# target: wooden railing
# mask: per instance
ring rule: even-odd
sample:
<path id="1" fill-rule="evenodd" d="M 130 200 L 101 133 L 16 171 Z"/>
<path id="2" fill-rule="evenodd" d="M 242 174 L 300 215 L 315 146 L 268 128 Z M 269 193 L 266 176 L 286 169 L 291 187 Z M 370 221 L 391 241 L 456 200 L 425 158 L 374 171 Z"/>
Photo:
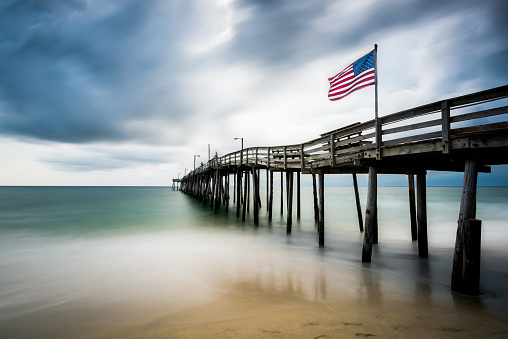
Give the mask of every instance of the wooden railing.
<path id="1" fill-rule="evenodd" d="M 362 123 L 357 123 L 323 134 L 319 138 L 299 144 L 269 147 L 250 147 L 215 158 L 188 174 L 192 176 L 211 169 L 235 166 L 262 166 L 266 168 L 304 170 L 338 166 L 352 162 L 356 159 L 375 156 L 378 160 L 383 157 L 383 150 L 390 147 L 429 140 L 440 140 L 442 147 L 442 153 L 450 153 L 452 147 L 451 139 L 458 136 L 485 131 L 492 131 L 508 129 L 508 116 L 498 117 L 494 123 L 484 124 L 475 123 L 476 119 L 481 119 L 508 114 L 508 85 L 436 102 L 384 116 Z M 479 105 L 496 106 L 485 109 L 477 110 Z M 460 127 L 458 123 L 465 123 L 469 126 Z M 452 115 L 452 110 L 458 113 Z M 476 107 L 477 111 L 470 111 Z"/>

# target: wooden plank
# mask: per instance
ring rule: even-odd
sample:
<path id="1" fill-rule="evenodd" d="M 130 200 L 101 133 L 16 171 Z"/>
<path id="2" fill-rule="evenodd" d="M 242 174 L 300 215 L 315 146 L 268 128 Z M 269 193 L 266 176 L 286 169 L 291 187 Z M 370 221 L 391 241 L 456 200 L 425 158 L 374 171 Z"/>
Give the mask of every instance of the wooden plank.
<path id="1" fill-rule="evenodd" d="M 436 112 L 440 110 L 440 102 L 433 103 L 422 106 L 401 111 L 391 114 L 383 116 L 383 124 L 389 124 L 408 119 L 425 115 Z"/>
<path id="2" fill-rule="evenodd" d="M 383 141 L 383 146 L 387 147 L 399 144 L 407 143 L 408 142 L 412 142 L 429 139 L 437 138 L 441 137 L 441 131 L 436 131 L 438 132 L 433 132 L 416 135 L 400 138 L 387 141 Z"/>
<path id="3" fill-rule="evenodd" d="M 508 96 L 508 85 L 495 88 L 474 93 L 458 97 L 453 98 L 448 100 L 450 103 L 450 107 L 453 107 L 470 104 L 471 103 L 500 98 Z"/>
<path id="4" fill-rule="evenodd" d="M 441 119 L 436 119 L 427 121 L 419 123 L 418 123 L 396 127 L 388 129 L 383 129 L 383 135 L 387 135 L 397 133 L 426 128 L 440 125 L 441 123 Z"/>
<path id="5" fill-rule="evenodd" d="M 450 122 L 453 123 L 464 121 L 493 116 L 505 114 L 508 114 L 508 106 L 503 106 L 505 107 L 502 107 L 474 112 L 459 115 L 453 116 L 450 118 Z"/>
<path id="6" fill-rule="evenodd" d="M 322 133 L 324 134 L 320 134 L 321 137 L 325 137 L 329 136 L 333 134 L 335 134 L 342 131 L 348 131 L 352 128 L 357 126 L 361 124 L 360 122 L 356 122 L 356 123 L 351 124 L 341 128 L 333 130 L 333 131 Z"/>
<path id="7" fill-rule="evenodd" d="M 488 137 L 488 138 L 481 136 L 471 136 L 467 138 L 461 138 L 467 140 L 468 140 L 468 147 L 476 149 L 481 148 L 503 148 L 508 147 L 508 135 L 504 134 L 496 134 Z"/>
<path id="8" fill-rule="evenodd" d="M 368 134 L 356 137 L 349 139 L 345 139 L 340 141 L 336 141 L 335 143 L 335 147 L 344 146 L 348 145 L 368 139 L 372 138 L 374 137 L 374 133 L 370 133 Z M 306 154 L 310 154 L 323 151 L 329 152 L 331 147 L 330 148 L 329 139 L 323 146 L 312 149 L 308 149 L 306 150 Z"/>
<path id="9" fill-rule="evenodd" d="M 500 131 L 508 129 L 508 122 L 500 122 L 496 123 L 488 124 L 461 128 L 452 129 L 451 132 L 454 137 L 457 136 L 461 136 L 474 134 L 478 134 L 487 132 Z"/>

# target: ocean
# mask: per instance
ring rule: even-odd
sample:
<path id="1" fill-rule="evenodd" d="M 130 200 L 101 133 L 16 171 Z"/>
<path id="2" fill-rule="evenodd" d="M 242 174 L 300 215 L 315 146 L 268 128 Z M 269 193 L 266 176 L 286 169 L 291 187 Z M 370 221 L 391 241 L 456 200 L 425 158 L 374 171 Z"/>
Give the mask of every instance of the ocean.
<path id="1" fill-rule="evenodd" d="M 0 335 L 19 332 L 38 337 L 26 329 L 68 328 L 70 332 L 103 326 L 118 327 L 146 323 L 165 315 L 174 314 L 212 301 L 226 294 L 243 293 L 240 284 L 255 284 L 258 289 L 290 293 L 303 300 L 327 304 L 345 299 L 374 303 L 394 302 L 391 296 L 429 305 L 454 305 L 508 320 L 508 187 L 479 187 L 477 195 L 477 218 L 482 220 L 482 249 L 481 296 L 475 299 L 450 293 L 450 277 L 461 191 L 461 187 L 427 187 L 429 259 L 418 259 L 416 243 L 410 240 L 408 189 L 403 187 L 378 187 L 379 244 L 374 246 L 371 264 L 361 264 L 362 235 L 359 231 L 353 187 L 325 187 L 325 248 L 319 249 L 313 214 L 312 187 L 302 187 L 302 215 L 299 220 L 293 207 L 293 234 L 286 236 L 286 211 L 280 216 L 280 187 L 274 189 L 274 216 L 272 222 L 267 221 L 266 192 L 261 186 L 262 204 L 259 227 L 254 227 L 252 206 L 245 222 L 237 219 L 231 198 L 228 214 L 222 209 L 215 215 L 211 207 L 168 187 L 0 187 Z M 366 201 L 366 187 L 360 187 L 363 209 Z"/>

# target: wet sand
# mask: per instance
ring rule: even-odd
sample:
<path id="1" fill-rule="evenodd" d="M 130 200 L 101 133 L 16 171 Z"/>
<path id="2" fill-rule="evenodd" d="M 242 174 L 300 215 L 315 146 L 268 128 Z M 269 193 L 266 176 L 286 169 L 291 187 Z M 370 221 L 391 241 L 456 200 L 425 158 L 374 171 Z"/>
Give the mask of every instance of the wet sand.
<path id="1" fill-rule="evenodd" d="M 393 253 L 397 246 L 393 243 L 389 252 L 377 252 L 377 261 L 369 265 L 331 260 L 325 252 L 321 258 L 298 250 L 291 253 L 288 258 L 266 248 L 263 256 L 242 257 L 245 261 L 223 261 L 223 265 L 214 267 L 218 272 L 191 288 L 210 289 L 210 298 L 200 299 L 192 305 L 165 304 L 152 301 L 145 303 L 140 300 L 123 304 L 100 304 L 73 302 L 59 306 L 25 319 L 20 329 L 0 330 L 0 337 L 19 338 L 219 338 L 354 338 L 361 337 L 398 338 L 508 338 L 507 310 L 499 307 L 498 296 L 485 291 L 480 297 L 468 297 L 450 292 L 447 282 L 448 263 L 442 258 L 450 255 L 449 251 L 434 250 L 430 259 L 420 261 L 411 255 L 400 257 L 400 253 Z M 499 277 L 490 270 L 484 279 L 487 287 Z M 179 290 L 183 293 L 193 293 L 190 288 Z M 147 291 L 149 296 L 157 291 Z"/>
<path id="2" fill-rule="evenodd" d="M 273 293 L 253 285 L 242 284 L 237 290 L 211 303 L 163 317 L 146 324 L 129 328 L 114 335 L 114 338 L 294 338 L 344 338 L 367 337 L 394 338 L 502 338 L 508 337 L 508 325 L 499 319 L 473 309 L 461 304 L 464 300 L 455 305 L 415 303 L 398 298 L 396 295 L 382 303 L 365 303 L 352 300 L 330 303 L 322 302 L 307 302 L 290 293 Z M 465 297 L 455 296 L 460 299 Z"/>

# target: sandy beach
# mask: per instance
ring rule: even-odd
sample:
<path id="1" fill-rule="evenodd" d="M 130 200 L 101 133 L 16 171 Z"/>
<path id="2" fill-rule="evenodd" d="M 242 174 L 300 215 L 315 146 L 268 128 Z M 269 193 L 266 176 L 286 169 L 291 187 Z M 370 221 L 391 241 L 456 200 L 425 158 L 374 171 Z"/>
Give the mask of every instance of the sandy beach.
<path id="1" fill-rule="evenodd" d="M 501 320 L 488 314 L 476 311 L 466 304 L 477 301 L 457 294 L 452 305 L 408 301 L 396 295 L 377 302 L 369 302 L 365 300 L 344 300 L 340 302 L 309 302 L 301 299 L 297 292 L 273 293 L 254 285 L 240 284 L 235 291 L 211 303 L 163 317 L 142 325 L 126 329 L 114 335 L 115 338 L 204 338 L 208 337 L 223 338 L 343 338 L 366 337 L 396 338 L 505 338 L 508 334 L 508 325 Z"/>

